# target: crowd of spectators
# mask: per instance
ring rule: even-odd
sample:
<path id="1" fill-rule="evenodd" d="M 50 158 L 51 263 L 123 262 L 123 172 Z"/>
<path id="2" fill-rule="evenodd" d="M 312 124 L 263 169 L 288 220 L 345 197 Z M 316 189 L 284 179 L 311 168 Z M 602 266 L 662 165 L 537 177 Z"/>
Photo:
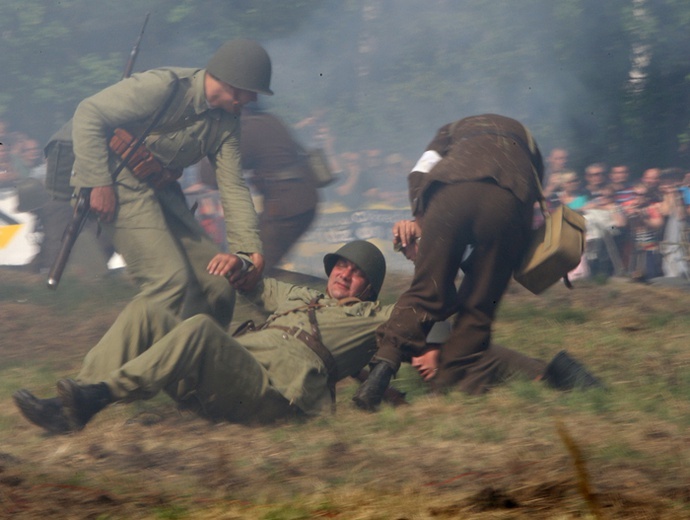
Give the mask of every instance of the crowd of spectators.
<path id="1" fill-rule="evenodd" d="M 581 263 L 571 274 L 571 279 L 590 278 L 626 277 L 636 281 L 645 282 L 662 277 L 690 279 L 690 245 L 686 222 L 690 219 L 690 173 L 678 168 L 649 168 L 639 174 L 632 175 L 627 165 L 598 162 L 588 165 L 582 175 L 568 166 L 568 150 L 554 147 L 545 159 L 546 169 L 543 190 L 550 210 L 563 203 L 584 215 L 587 225 L 586 248 Z M 316 117 L 298 123 L 297 128 L 311 126 L 316 129 L 312 137 L 315 144 L 325 149 L 334 168 L 340 176 L 340 181 L 325 190 L 325 200 L 353 210 L 376 206 L 407 207 L 406 175 L 410 170 L 412 162 L 398 154 L 386 155 L 378 149 L 338 153 L 329 127 Z"/>
<path id="2" fill-rule="evenodd" d="M 544 189 L 548 207 L 553 209 L 563 204 L 583 214 L 587 224 L 586 247 L 581 263 L 571 274 L 572 279 L 594 277 L 605 278 L 611 276 L 628 277 L 635 281 L 646 282 L 663 277 L 690 278 L 687 261 L 690 251 L 688 243 L 687 222 L 690 215 L 690 174 L 679 168 L 648 168 L 634 181 L 626 164 L 615 164 L 609 167 L 601 161 L 586 166 L 583 178 L 575 171 L 567 167 L 567 150 L 553 149 L 546 159 L 546 173 Z"/>
<path id="3" fill-rule="evenodd" d="M 405 208 L 409 205 L 406 174 L 410 172 L 414 162 L 411 157 L 406 157 L 399 153 L 386 153 L 382 150 L 374 147 L 355 151 L 339 151 L 335 137 L 329 125 L 323 121 L 323 113 L 316 110 L 315 114 L 295 124 L 294 129 L 301 134 L 301 138 L 311 146 L 323 149 L 327 156 L 336 178 L 335 182 L 321 191 L 322 202 L 347 210 L 357 210 L 371 208 Z"/>
<path id="4" fill-rule="evenodd" d="M 581 175 L 568 165 L 568 150 L 555 147 L 545 158 L 546 169 L 543 188 L 549 210 L 564 204 L 584 215 L 587 225 L 586 247 L 581 263 L 571 274 L 571 279 L 618 276 L 644 282 L 661 277 L 690 279 L 690 243 L 690 173 L 678 168 L 649 168 L 634 177 L 626 164 L 590 163 Z M 316 117 L 297 123 L 296 128 L 312 126 L 312 145 L 324 148 L 339 179 L 322 191 L 324 202 L 353 210 L 375 207 L 403 208 L 407 206 L 406 173 L 411 169 L 412 161 L 398 153 L 387 154 L 376 148 L 350 152 L 336 152 L 331 131 Z M 45 161 L 38 141 L 21 132 L 12 131 L 0 120 L 0 190 L 12 190 L 25 179 L 43 180 L 45 176 Z"/>

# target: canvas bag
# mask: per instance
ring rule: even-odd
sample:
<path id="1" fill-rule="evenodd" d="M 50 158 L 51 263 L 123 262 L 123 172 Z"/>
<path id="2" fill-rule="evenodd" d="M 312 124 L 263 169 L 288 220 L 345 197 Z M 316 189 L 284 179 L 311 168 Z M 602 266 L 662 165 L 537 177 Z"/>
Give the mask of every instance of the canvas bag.
<path id="1" fill-rule="evenodd" d="M 53 199 L 69 201 L 72 197 L 74 189 L 70 184 L 70 180 L 75 159 L 72 140 L 72 120 L 70 119 L 65 125 L 52 136 L 44 149 L 44 155 L 46 159 L 46 171 L 45 188 Z"/>
<path id="2" fill-rule="evenodd" d="M 563 204 L 550 213 L 547 209 L 539 179 L 535 171 L 535 176 L 539 190 L 540 196 L 539 200 L 541 211 L 544 217 L 544 223 L 532 232 L 531 241 L 520 268 L 515 271 L 514 276 L 516 281 L 535 294 L 539 294 L 554 284 L 562 278 L 567 287 L 572 288 L 567 276 L 580 262 L 584 250 L 586 226 L 584 217 L 575 211 Z"/>

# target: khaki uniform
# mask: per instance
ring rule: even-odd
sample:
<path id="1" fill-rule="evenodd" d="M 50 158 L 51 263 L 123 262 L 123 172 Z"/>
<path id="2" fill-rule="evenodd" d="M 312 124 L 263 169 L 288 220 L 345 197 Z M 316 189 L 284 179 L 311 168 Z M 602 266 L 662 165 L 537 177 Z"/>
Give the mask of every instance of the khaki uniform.
<path id="1" fill-rule="evenodd" d="M 102 339 L 86 356 L 78 380 L 83 383 L 105 382 L 116 400 L 148 399 L 162 390 L 184 406 L 190 407 L 204 416 L 236 422 L 267 421 L 298 413 L 315 414 L 330 408 L 331 402 L 327 371 L 322 360 L 305 343 L 275 326 L 301 329 L 310 333 L 311 327 L 306 307 L 321 292 L 265 278 L 248 297 L 272 314 L 265 329 L 233 337 L 206 315 L 198 315 L 183 321 L 165 309 L 141 300 L 132 301 Z M 339 379 L 356 374 L 367 364 L 375 350 L 374 330 L 389 317 L 391 306 L 381 308 L 377 302 L 358 302 L 340 306 L 337 300 L 326 297 L 321 299 L 316 315 L 323 343 L 335 359 Z"/>
<path id="2" fill-rule="evenodd" d="M 72 132 L 75 156 L 74 173 L 71 183 L 76 188 L 112 185 L 112 176 L 119 159 L 109 151 L 108 140 L 114 128 L 123 128 L 135 135 L 141 135 L 172 92 L 176 76 L 179 84 L 174 100 L 144 144 L 166 168 L 180 170 L 208 157 L 216 172 L 227 226 L 227 237 L 231 252 L 261 252 L 256 215 L 249 191 L 241 175 L 239 155 L 239 117 L 219 109 L 209 109 L 205 98 L 203 69 L 170 68 L 153 70 L 136 74 L 82 101 L 75 112 Z M 139 180 L 125 167 L 115 182 L 118 206 L 115 222 L 103 226 L 111 236 L 116 250 L 124 257 L 128 270 L 141 287 L 140 295 L 179 313 L 188 284 L 198 283 L 210 307 L 205 310 L 223 323 L 231 313 L 235 298 L 224 279 L 207 274 L 205 267 L 218 250 L 188 209 L 177 182 L 157 191 Z"/>
<path id="3" fill-rule="evenodd" d="M 433 324 L 457 313 L 449 340 L 442 346 L 439 371 L 434 381 L 441 387 L 456 385 L 470 393 L 481 393 L 488 389 L 499 361 L 494 349 L 490 349 L 492 323 L 499 303 L 514 271 L 521 261 L 529 238 L 534 203 L 538 193 L 533 167 L 540 176 L 543 170 L 541 156 L 529 132 L 517 121 L 501 116 L 490 114 L 466 118 L 441 128 L 427 148 L 440 156 L 440 160 L 428 172 L 416 171 L 409 174 L 410 196 L 414 214 L 421 218 L 421 237 L 411 286 L 399 299 L 389 321 L 377 331 L 378 348 L 377 358 L 388 362 L 397 369 L 403 356 L 419 355 L 425 347 L 425 338 Z M 455 279 L 461 267 L 465 274 L 458 290 L 455 286 Z M 474 250 L 468 261 L 462 262 L 467 245 Z"/>

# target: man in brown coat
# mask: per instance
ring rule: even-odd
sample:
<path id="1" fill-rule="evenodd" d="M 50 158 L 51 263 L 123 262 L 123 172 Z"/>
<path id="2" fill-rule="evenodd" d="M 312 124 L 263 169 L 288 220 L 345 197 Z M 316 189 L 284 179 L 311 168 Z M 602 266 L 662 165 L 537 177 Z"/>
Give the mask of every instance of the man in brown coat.
<path id="1" fill-rule="evenodd" d="M 441 350 L 438 369 L 434 381 L 439 390 L 457 386 L 470 394 L 486 391 L 486 374 L 495 362 L 490 348 L 492 324 L 499 303 L 515 270 L 519 266 L 528 243 L 534 205 L 539 191 L 534 172 L 541 178 L 543 171 L 541 154 L 529 131 L 519 122 L 500 115 L 487 114 L 465 118 L 441 127 L 409 176 L 410 199 L 423 241 L 419 241 L 414 276 L 410 287 L 397 302 L 390 319 L 377 330 L 377 351 L 369 377 L 360 387 L 352 400 L 362 409 L 375 409 L 392 376 L 398 369 L 403 358 L 420 355 L 424 350 L 426 337 L 434 323 L 456 314 L 451 335 Z M 454 283 L 461 264 L 465 275 L 458 290 Z M 468 245 L 472 251 L 469 257 L 463 258 Z"/>
<path id="2" fill-rule="evenodd" d="M 264 252 L 265 267 L 268 271 L 276 265 L 307 230 L 315 218 L 318 199 L 317 188 L 311 174 L 306 152 L 292 135 L 288 127 L 277 116 L 259 109 L 253 102 L 243 108 L 241 120 L 241 134 L 240 147 L 243 169 L 251 170 L 252 174 L 249 180 L 262 196 L 263 208 L 259 218 L 259 229 Z"/>

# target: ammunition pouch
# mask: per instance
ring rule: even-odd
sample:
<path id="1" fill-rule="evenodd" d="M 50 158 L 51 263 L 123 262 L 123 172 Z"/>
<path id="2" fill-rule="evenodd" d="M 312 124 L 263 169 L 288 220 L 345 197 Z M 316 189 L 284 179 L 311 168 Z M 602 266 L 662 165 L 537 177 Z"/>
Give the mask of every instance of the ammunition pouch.
<path id="1" fill-rule="evenodd" d="M 126 165 L 132 172 L 136 178 L 149 184 L 155 189 L 160 189 L 177 180 L 182 174 L 182 170 L 174 170 L 165 168 L 155 156 L 142 144 L 132 152 L 132 149 L 137 139 L 126 130 L 120 128 L 116 128 L 112 137 L 109 142 L 109 147 L 121 160 L 126 161 Z"/>

